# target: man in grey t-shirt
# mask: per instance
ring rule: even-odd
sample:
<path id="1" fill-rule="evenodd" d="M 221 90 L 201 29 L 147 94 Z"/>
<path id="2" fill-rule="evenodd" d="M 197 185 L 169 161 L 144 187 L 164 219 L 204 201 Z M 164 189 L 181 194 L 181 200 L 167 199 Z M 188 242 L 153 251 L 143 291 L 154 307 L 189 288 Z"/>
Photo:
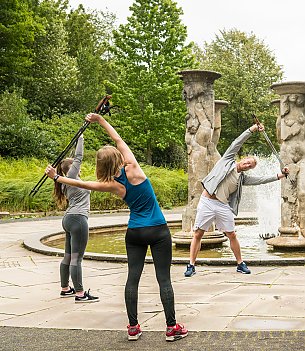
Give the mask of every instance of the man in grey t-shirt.
<path id="1" fill-rule="evenodd" d="M 272 176 L 249 176 L 244 172 L 256 167 L 256 159 L 253 157 L 247 157 L 236 163 L 234 159 L 245 141 L 256 131 L 260 132 L 264 130 L 264 126 L 255 124 L 245 131 L 236 139 L 232 143 L 221 158 L 215 165 L 211 172 L 202 180 L 203 190 L 197 209 L 197 213 L 195 221 L 193 237 L 190 249 L 190 261 L 184 274 L 187 278 L 195 274 L 195 261 L 201 246 L 201 239 L 205 231 L 215 222 L 217 229 L 224 232 L 230 241 L 230 246 L 233 252 L 237 262 L 237 272 L 247 274 L 251 273 L 246 264 L 242 259 L 240 247 L 235 231 L 234 216 L 238 215 L 238 207 L 240 202 L 243 185 L 257 185 L 275 181 L 284 178 L 289 172 L 288 168 L 283 168 L 282 173 Z"/>

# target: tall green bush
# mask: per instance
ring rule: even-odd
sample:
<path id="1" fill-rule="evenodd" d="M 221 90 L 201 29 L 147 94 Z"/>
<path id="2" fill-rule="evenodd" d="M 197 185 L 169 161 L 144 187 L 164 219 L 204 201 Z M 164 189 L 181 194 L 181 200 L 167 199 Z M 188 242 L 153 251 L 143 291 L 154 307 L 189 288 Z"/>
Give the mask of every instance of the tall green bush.
<path id="1" fill-rule="evenodd" d="M 44 173 L 45 168 L 48 163 L 47 159 L 39 160 L 34 158 L 12 159 L 4 159 L 0 157 L 0 211 L 17 212 L 23 211 L 46 212 L 57 210 L 56 205 L 52 197 L 52 193 L 54 184 L 52 180 L 48 179 L 34 197 L 29 197 L 29 193 Z M 150 179 L 155 191 L 158 200 L 162 208 L 169 208 L 186 204 L 187 200 L 187 175 L 181 170 L 174 171 L 156 167 L 144 166 L 143 168 L 145 172 Z M 108 193 L 92 192 L 91 197 L 91 210 L 110 210 L 124 208 L 128 206 L 118 197 Z M 87 180 L 95 180 L 95 165 L 92 159 L 89 161 L 84 161 L 82 167 L 82 179 Z"/>
<path id="2" fill-rule="evenodd" d="M 50 143 L 44 130 L 37 131 L 33 122 L 29 117 L 26 109 L 27 101 L 21 97 L 21 94 L 17 92 L 10 92 L 6 91 L 0 95 L 0 156 L 7 157 L 22 157 L 26 156 L 43 157 L 49 154 L 50 150 L 52 150 L 52 140 Z"/>

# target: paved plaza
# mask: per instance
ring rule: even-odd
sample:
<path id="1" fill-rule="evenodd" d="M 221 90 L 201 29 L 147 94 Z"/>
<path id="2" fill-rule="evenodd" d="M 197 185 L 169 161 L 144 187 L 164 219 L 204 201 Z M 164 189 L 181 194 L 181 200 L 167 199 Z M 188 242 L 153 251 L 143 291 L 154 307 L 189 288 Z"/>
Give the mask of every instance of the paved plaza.
<path id="1" fill-rule="evenodd" d="M 172 278 L 175 295 L 177 320 L 184 323 L 190 331 L 190 336 L 175 343 L 165 343 L 165 322 L 153 265 L 146 263 L 140 284 L 139 293 L 139 320 L 144 334 L 138 342 L 126 342 L 126 325 L 128 324 L 124 302 L 124 288 L 127 271 L 126 262 L 83 260 L 83 277 L 85 289 L 91 288 L 92 294 L 100 297 L 100 302 L 89 304 L 75 304 L 73 298 L 60 299 L 59 268 L 61 257 L 44 255 L 23 248 L 23 241 L 30 242 L 38 237 L 61 231 L 61 218 L 53 218 L 33 220 L 0 221 L 0 350 L 128 350 L 305 350 L 305 265 L 251 265 L 252 275 L 237 274 L 233 265 L 202 265 L 197 267 L 197 274 L 191 278 L 184 278 L 185 264 L 173 264 L 172 269 Z M 128 213 L 90 216 L 89 225 L 94 226 L 127 223 Z M 167 220 L 180 220 L 182 215 L 178 212 L 166 212 Z"/>

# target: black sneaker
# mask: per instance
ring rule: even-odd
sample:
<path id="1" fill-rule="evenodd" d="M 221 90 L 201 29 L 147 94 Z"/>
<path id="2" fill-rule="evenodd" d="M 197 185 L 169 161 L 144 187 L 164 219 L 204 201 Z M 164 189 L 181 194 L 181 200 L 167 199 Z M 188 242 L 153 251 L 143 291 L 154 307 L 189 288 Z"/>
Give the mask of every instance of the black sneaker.
<path id="1" fill-rule="evenodd" d="M 60 296 L 62 298 L 70 297 L 75 296 L 75 292 L 76 293 L 74 288 L 69 287 L 70 289 L 66 291 L 61 291 Z"/>
<path id="2" fill-rule="evenodd" d="M 90 295 L 90 288 L 87 293 L 86 291 L 85 291 L 83 296 L 75 296 L 75 303 L 84 303 L 99 302 L 99 297 L 97 297 Z"/>
<path id="3" fill-rule="evenodd" d="M 247 266 L 245 262 L 241 262 L 241 263 L 237 265 L 237 270 L 236 268 L 237 272 L 239 272 L 245 274 L 250 274 L 251 272 Z"/>
<path id="4" fill-rule="evenodd" d="M 195 266 L 190 264 L 188 264 L 187 267 L 187 269 L 184 274 L 186 278 L 187 277 L 191 277 L 195 274 L 196 274 L 195 270 Z"/>

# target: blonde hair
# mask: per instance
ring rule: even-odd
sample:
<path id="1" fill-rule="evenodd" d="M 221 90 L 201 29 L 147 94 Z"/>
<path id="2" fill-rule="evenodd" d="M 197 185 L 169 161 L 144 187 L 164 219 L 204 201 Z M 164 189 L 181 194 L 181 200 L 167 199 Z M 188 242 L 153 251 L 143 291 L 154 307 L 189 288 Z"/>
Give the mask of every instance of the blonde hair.
<path id="1" fill-rule="evenodd" d="M 257 158 L 256 157 L 252 155 L 249 155 L 243 158 L 249 159 L 253 159 L 256 167 L 257 165 Z"/>
<path id="2" fill-rule="evenodd" d="M 116 148 L 110 145 L 106 145 L 97 151 L 96 158 L 96 176 L 98 180 L 104 182 L 108 182 L 112 181 L 114 177 L 122 167 L 125 164 L 123 156 L 120 151 Z"/>
<path id="3" fill-rule="evenodd" d="M 62 184 L 55 181 L 54 185 L 53 196 L 56 202 L 57 206 L 61 209 L 65 207 L 67 203 L 67 200 L 62 190 Z M 61 176 L 66 176 L 73 162 L 73 158 L 67 158 L 63 160 L 62 160 L 56 168 L 56 173 Z"/>

